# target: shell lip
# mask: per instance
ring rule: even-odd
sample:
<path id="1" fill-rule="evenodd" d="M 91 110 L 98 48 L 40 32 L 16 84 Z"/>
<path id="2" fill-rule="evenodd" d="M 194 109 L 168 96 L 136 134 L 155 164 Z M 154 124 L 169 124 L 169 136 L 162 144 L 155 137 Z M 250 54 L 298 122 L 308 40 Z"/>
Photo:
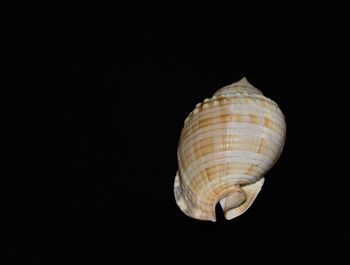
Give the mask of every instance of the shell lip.
<path id="1" fill-rule="evenodd" d="M 200 211 L 196 212 L 198 213 L 196 214 L 192 212 L 191 211 L 187 201 L 184 197 L 182 192 L 182 188 L 180 184 L 180 181 L 179 172 L 177 172 L 174 183 L 174 193 L 176 202 L 181 211 L 186 215 L 191 218 L 199 220 L 216 222 L 215 211 L 215 205 L 217 204 L 214 204 L 214 211 L 212 215 L 208 214 L 204 214 Z"/>

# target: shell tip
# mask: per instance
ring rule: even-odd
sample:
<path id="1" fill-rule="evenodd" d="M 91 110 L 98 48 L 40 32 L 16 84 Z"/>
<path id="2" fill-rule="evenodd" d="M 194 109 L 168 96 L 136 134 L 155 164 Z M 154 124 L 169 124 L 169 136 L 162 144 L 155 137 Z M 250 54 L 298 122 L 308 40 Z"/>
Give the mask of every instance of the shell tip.
<path id="1" fill-rule="evenodd" d="M 242 79 L 237 82 L 238 83 L 243 83 L 247 84 L 251 86 L 251 85 L 248 81 L 246 77 L 243 77 Z"/>
<path id="2" fill-rule="evenodd" d="M 218 90 L 214 95 L 215 96 L 219 96 L 223 95 L 225 96 L 229 96 L 233 95 L 237 93 L 248 92 L 246 93 L 262 94 L 262 92 L 249 83 L 246 77 L 244 77 L 238 81 L 233 83 Z"/>

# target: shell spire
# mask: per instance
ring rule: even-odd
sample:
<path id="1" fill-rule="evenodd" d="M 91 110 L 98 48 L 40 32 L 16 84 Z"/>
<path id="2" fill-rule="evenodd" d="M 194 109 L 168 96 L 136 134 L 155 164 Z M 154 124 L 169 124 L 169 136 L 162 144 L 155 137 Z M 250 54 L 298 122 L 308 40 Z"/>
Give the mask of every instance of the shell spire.
<path id="1" fill-rule="evenodd" d="M 244 92 L 248 93 L 261 94 L 262 96 L 262 92 L 249 83 L 245 76 L 242 79 L 237 82 L 235 82 L 218 90 L 214 95 L 215 96 L 222 96 L 220 95 L 229 96 L 235 94 Z"/>

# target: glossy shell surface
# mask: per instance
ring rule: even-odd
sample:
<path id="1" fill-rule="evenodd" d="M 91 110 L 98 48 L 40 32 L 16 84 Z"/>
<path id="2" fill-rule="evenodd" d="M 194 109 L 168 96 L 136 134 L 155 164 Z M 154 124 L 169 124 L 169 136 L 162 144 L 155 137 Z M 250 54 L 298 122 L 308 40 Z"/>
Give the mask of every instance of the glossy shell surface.
<path id="1" fill-rule="evenodd" d="M 286 131 L 286 126 L 284 116 L 276 103 L 263 95 L 261 91 L 254 87 L 244 78 L 242 80 L 220 89 L 211 98 L 199 103 L 186 119 L 182 130 L 178 147 L 178 171 L 175 178 L 174 188 L 175 198 L 178 205 L 185 214 L 195 219 L 216 221 L 215 212 L 215 206 L 219 202 L 224 212 L 226 219 L 231 219 L 245 212 L 252 204 L 264 184 L 264 175 L 277 160 L 283 148 Z"/>

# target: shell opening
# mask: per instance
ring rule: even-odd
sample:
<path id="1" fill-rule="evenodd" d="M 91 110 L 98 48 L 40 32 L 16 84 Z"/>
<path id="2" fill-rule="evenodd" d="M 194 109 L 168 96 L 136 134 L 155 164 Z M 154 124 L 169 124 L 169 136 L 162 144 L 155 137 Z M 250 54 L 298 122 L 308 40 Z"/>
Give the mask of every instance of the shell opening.
<path id="1" fill-rule="evenodd" d="M 224 198 L 220 200 L 220 203 L 224 213 L 226 219 L 232 219 L 230 217 L 236 208 L 240 206 L 245 202 L 247 201 L 247 196 L 245 192 L 241 189 L 239 185 L 237 185 L 234 190 L 229 192 Z"/>
<path id="2" fill-rule="evenodd" d="M 260 191 L 262 187 L 264 182 L 264 178 L 261 179 L 254 183 L 247 185 L 239 186 L 239 189 L 235 188 L 233 192 L 229 193 L 227 196 L 220 200 L 220 203 L 224 213 L 226 220 L 230 220 L 244 213 L 252 204 L 256 198 Z M 246 198 L 244 200 L 243 194 Z M 239 191 L 241 188 L 242 192 Z"/>

